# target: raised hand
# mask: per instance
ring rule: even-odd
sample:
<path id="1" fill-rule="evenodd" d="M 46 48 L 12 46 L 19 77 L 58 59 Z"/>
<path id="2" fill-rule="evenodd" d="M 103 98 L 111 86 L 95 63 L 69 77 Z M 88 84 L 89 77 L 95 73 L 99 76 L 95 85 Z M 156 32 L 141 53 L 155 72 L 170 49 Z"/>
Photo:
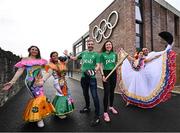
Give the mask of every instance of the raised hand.
<path id="1" fill-rule="evenodd" d="M 69 55 L 68 52 L 68 50 L 64 50 L 63 54 L 67 56 Z"/>

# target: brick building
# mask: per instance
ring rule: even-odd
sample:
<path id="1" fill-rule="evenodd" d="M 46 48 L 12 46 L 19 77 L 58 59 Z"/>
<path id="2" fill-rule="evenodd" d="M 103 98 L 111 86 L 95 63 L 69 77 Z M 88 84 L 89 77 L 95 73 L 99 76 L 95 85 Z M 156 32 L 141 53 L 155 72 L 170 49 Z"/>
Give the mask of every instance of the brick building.
<path id="1" fill-rule="evenodd" d="M 164 0 L 114 0 L 106 9 L 89 24 L 89 31 L 73 44 L 73 53 L 76 55 L 82 51 L 86 49 L 85 40 L 92 37 L 95 41 L 95 50 L 99 52 L 103 44 L 107 39 L 112 41 L 116 52 L 118 48 L 122 47 L 129 53 L 133 55 L 136 49 L 140 49 L 143 47 L 147 47 L 151 51 L 160 51 L 165 49 L 166 44 L 158 35 L 159 32 L 164 31 L 169 31 L 174 37 L 174 41 L 175 43 L 173 48 L 177 53 L 177 81 L 176 85 L 180 86 L 180 19 L 180 12 L 173 7 Z M 79 61 L 74 63 L 74 68 L 78 70 L 80 67 Z"/>

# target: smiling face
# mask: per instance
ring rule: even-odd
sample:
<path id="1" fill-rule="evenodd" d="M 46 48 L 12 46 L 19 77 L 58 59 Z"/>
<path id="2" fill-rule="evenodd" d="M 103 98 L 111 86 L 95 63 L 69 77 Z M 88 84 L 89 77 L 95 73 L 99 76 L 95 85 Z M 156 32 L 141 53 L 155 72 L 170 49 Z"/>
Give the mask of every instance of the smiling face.
<path id="1" fill-rule="evenodd" d="M 52 52 L 50 56 L 51 57 L 51 61 L 54 62 L 58 62 L 58 53 L 56 52 Z"/>
<path id="2" fill-rule="evenodd" d="M 113 53 L 113 43 L 109 40 L 107 40 L 103 45 L 101 49 L 101 52 L 108 52 L 108 53 L 112 51 Z"/>
<path id="3" fill-rule="evenodd" d="M 143 48 L 142 51 L 145 57 L 146 56 L 149 54 L 149 50 L 147 48 Z"/>
<path id="4" fill-rule="evenodd" d="M 29 55 L 28 56 L 28 57 L 37 58 L 35 59 L 40 59 L 41 57 L 40 51 L 38 47 L 36 46 L 32 46 L 28 48 Z"/>
<path id="5" fill-rule="evenodd" d="M 39 54 L 39 51 L 37 47 L 31 47 L 29 50 L 29 55 L 35 57 Z"/>
<path id="6" fill-rule="evenodd" d="M 141 58 L 142 58 L 144 54 L 143 54 L 142 50 L 140 53 L 139 51 L 138 57 Z"/>
<path id="7" fill-rule="evenodd" d="M 89 51 L 93 51 L 94 47 L 94 42 L 91 40 L 87 41 L 87 44 L 86 44 Z"/>
<path id="8" fill-rule="evenodd" d="M 112 46 L 113 47 L 111 42 L 107 42 L 105 45 L 105 47 L 106 51 L 110 52 L 112 50 Z"/>

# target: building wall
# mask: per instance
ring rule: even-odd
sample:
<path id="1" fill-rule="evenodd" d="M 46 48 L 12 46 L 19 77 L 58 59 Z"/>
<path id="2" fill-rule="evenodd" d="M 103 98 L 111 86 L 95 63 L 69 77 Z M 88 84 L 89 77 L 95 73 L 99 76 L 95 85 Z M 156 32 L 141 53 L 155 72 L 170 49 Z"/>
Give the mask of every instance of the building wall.
<path id="1" fill-rule="evenodd" d="M 14 74 L 16 70 L 14 67 L 14 64 L 21 59 L 20 58 L 20 57 L 15 55 L 9 51 L 5 51 L 0 48 L 0 106 L 1 106 L 10 98 L 14 95 L 24 86 L 24 81 L 22 76 L 13 87 L 8 91 L 4 91 L 2 90 L 3 86 L 3 84 L 9 81 L 10 81 Z"/>
<path id="2" fill-rule="evenodd" d="M 76 55 L 80 54 L 79 53 L 85 50 L 86 50 L 86 40 L 90 39 L 89 38 L 89 32 L 86 33 L 73 44 L 73 53 L 71 54 Z M 81 68 L 80 61 L 79 60 L 73 61 L 72 67 L 73 65 L 73 71 L 78 72 L 80 71 L 80 66 Z M 79 54 L 78 52 L 77 54 L 77 46 L 80 46 L 78 49 Z M 68 63 L 69 69 L 71 66 L 70 67 Z"/>
<path id="3" fill-rule="evenodd" d="M 164 50 L 166 46 L 166 42 L 161 39 L 158 35 L 160 32 L 164 31 L 168 31 L 172 33 L 174 37 L 174 41 L 175 43 L 173 47 L 173 49 L 177 54 L 177 58 L 176 62 L 177 66 L 176 73 L 177 71 L 177 80 L 176 85 L 179 86 L 180 84 L 180 20 L 179 15 L 180 17 L 180 12 L 178 11 L 163 0 L 142 0 L 142 11 L 143 23 L 142 21 L 143 33 L 143 47 L 147 47 L 150 51 L 159 51 Z M 93 39 L 92 32 L 95 25 L 99 26 L 100 22 L 104 19 L 108 20 L 107 19 L 109 14 L 113 11 L 117 11 L 119 16 L 119 19 L 117 24 L 115 28 L 113 29 L 112 34 L 108 39 L 112 41 L 114 48 L 117 53 L 119 48 L 124 48 L 129 54 L 133 55 L 136 49 L 135 46 L 136 29 L 135 24 L 136 24 L 135 17 L 135 0 L 114 0 L 106 9 L 89 24 L 89 37 Z M 98 44 L 95 40 L 95 50 L 99 53 L 102 46 L 107 39 L 102 39 L 103 40 L 99 43 Z M 102 86 L 101 81 L 101 77 L 98 73 L 97 78 L 98 76 L 98 83 L 101 87 Z M 118 84 L 116 89 L 117 91 L 119 87 Z M 119 81 L 120 77 L 118 77 L 118 83 L 120 83 Z"/>
<path id="4" fill-rule="evenodd" d="M 180 35 L 180 27 L 179 16 L 176 15 L 155 1 L 151 0 L 142 0 L 142 4 L 143 26 L 143 47 L 147 47 L 150 51 L 160 51 L 165 49 L 166 45 L 165 41 L 164 41 L 157 35 L 162 31 L 168 31 L 172 33 L 174 37 L 175 41 L 175 44 L 173 48 L 177 53 L 177 81 L 176 85 L 180 85 Z M 90 38 L 93 38 L 92 33 L 92 31 L 95 25 L 99 25 L 102 19 L 107 18 L 109 14 L 113 11 L 117 11 L 119 15 L 119 19 L 117 25 L 113 30 L 112 34 L 108 40 L 112 41 L 116 52 L 118 52 L 118 48 L 123 48 L 129 53 L 130 53 L 132 56 L 135 51 L 135 33 L 136 35 L 135 28 L 135 0 L 115 0 L 112 4 L 107 7 L 89 26 L 89 34 Z M 107 39 L 103 39 L 100 43 L 95 42 L 95 50 L 99 52 L 103 44 L 106 40 Z M 101 78 L 98 74 L 97 78 L 98 76 L 99 85 L 103 85 L 101 83 Z M 176 35 L 175 33 L 175 28 L 177 27 L 178 29 Z M 176 27 L 175 26 L 175 21 L 177 21 L 178 25 L 178 27 L 176 23 Z M 116 90 L 118 90 L 118 86 L 117 84 Z M 175 19 L 176 16 L 179 19 Z"/>
<path id="5" fill-rule="evenodd" d="M 92 38 L 92 31 L 94 26 L 99 24 L 101 21 L 101 20 L 105 18 L 107 20 L 109 14 L 113 11 L 117 11 L 119 16 L 119 18 L 118 22 L 116 26 L 113 30 L 111 35 L 108 40 L 111 40 L 114 46 L 114 50 L 118 53 L 119 48 L 124 48 L 128 53 L 133 54 L 135 51 L 136 50 L 135 45 L 135 7 L 135 1 L 133 0 L 115 0 L 111 5 L 106 8 L 94 21 L 90 23 L 89 28 L 89 37 Z M 101 39 L 103 40 L 99 43 L 98 44 L 95 40 L 95 50 L 99 53 L 106 39 Z M 97 74 L 98 85 L 101 86 L 102 86 L 102 82 L 100 74 Z M 118 75 L 117 82 L 120 83 L 120 75 Z M 116 89 L 117 92 L 119 88 L 119 86 L 117 83 Z"/>
<path id="6" fill-rule="evenodd" d="M 89 26 L 89 37 L 92 38 L 92 31 L 94 26 L 99 24 L 103 18 L 107 19 L 109 14 L 113 11 L 117 11 L 119 15 L 119 19 L 117 24 L 115 28 L 113 29 L 112 34 L 109 39 L 110 40 L 112 41 L 115 48 L 115 51 L 117 51 L 119 47 L 122 47 L 130 53 L 134 53 L 135 49 L 135 44 L 134 46 L 135 38 L 135 14 L 134 9 L 135 11 L 135 5 L 134 0 L 115 0 L 112 4 L 103 11 Z M 95 42 L 95 47 L 96 51 L 100 51 L 101 48 L 106 39 L 103 39 L 102 42 L 99 43 Z"/>
<path id="7" fill-rule="evenodd" d="M 177 79 L 176 85 L 180 85 L 180 43 L 180 24 L 179 17 L 156 2 L 155 1 L 143 0 L 143 17 L 144 19 L 143 28 L 144 26 L 143 31 L 144 36 L 143 45 L 151 50 L 156 51 L 160 51 L 165 49 L 166 44 L 158 35 L 159 32 L 163 31 L 167 31 L 171 33 L 174 37 L 174 44 L 175 42 L 173 49 L 177 54 L 177 59 L 176 61 L 177 67 L 176 71 Z M 151 5 L 152 3 L 152 7 L 151 9 Z M 177 23 L 176 25 L 175 27 L 175 23 Z M 177 19 L 174 18 L 178 17 L 177 18 Z M 152 16 L 152 20 L 151 18 Z M 151 28 L 152 26 L 152 30 Z"/>

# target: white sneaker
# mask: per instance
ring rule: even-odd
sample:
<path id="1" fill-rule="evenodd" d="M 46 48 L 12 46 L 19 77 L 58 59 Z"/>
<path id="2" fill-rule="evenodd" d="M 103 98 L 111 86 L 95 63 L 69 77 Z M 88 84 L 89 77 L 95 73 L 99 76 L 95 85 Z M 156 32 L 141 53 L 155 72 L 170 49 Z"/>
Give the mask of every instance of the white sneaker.
<path id="1" fill-rule="evenodd" d="M 44 127 L 44 123 L 42 119 L 41 121 L 38 121 L 37 124 L 38 127 Z"/>
<path id="2" fill-rule="evenodd" d="M 61 119 L 64 119 L 68 116 L 64 115 L 57 116 Z"/>

